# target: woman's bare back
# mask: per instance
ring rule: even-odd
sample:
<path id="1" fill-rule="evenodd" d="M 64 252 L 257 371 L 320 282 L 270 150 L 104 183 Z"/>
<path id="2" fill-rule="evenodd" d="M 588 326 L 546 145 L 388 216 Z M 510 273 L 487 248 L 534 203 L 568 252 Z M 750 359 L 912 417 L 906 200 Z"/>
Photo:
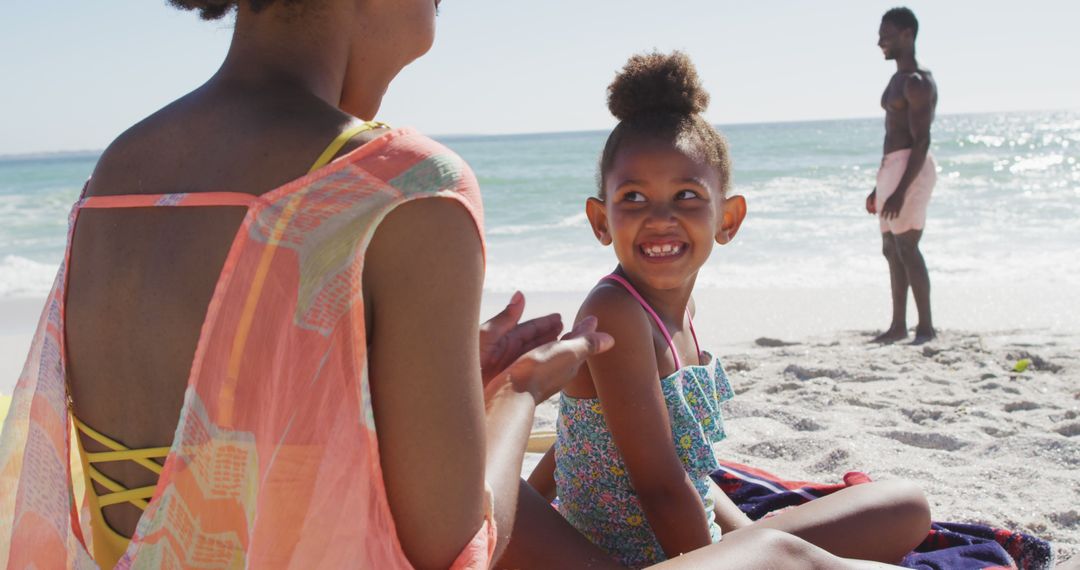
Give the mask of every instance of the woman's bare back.
<path id="1" fill-rule="evenodd" d="M 133 449 L 169 446 L 172 442 L 203 321 L 228 252 L 247 210 L 243 207 L 210 207 L 85 209 L 79 215 L 72 242 L 66 316 L 70 391 L 75 416 L 91 427 Z M 260 195 L 305 174 L 324 147 L 354 119 L 311 96 L 260 98 L 225 87 L 204 86 L 126 131 L 104 152 L 86 189 L 87 196 L 216 192 L 226 191 Z M 155 484 L 158 476 L 130 461 L 97 464 L 98 470 L 130 489 Z M 143 511 L 123 502 L 103 510 L 106 519 L 119 533 L 130 536 Z M 87 452 L 107 450 L 95 441 L 82 437 Z M 370 136 L 353 139 L 341 152 L 349 152 Z"/>

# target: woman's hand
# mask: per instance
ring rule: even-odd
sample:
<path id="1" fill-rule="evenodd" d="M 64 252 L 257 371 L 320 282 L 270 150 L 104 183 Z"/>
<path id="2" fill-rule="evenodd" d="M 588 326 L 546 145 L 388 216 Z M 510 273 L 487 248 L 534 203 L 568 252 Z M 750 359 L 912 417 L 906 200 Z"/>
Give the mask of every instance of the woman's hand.
<path id="1" fill-rule="evenodd" d="M 578 323 L 572 331 L 557 341 L 546 343 L 531 350 L 518 358 L 504 371 L 485 386 L 485 400 L 489 402 L 502 390 L 510 390 L 520 393 L 529 393 L 537 405 L 548 399 L 557 392 L 574 376 L 585 359 L 610 349 L 614 344 L 613 338 L 608 334 L 596 331 L 597 320 L 593 317 L 587 317 Z"/>
<path id="2" fill-rule="evenodd" d="M 865 205 L 867 213 L 872 214 L 876 214 L 876 186 L 873 191 L 866 197 Z"/>
<path id="3" fill-rule="evenodd" d="M 505 309 L 480 327 L 479 340 L 481 371 L 482 381 L 485 386 L 496 376 L 521 357 L 525 353 L 545 344 L 556 340 L 563 327 L 560 315 L 551 314 L 519 323 L 525 307 L 525 296 L 519 291 L 514 293 Z"/>

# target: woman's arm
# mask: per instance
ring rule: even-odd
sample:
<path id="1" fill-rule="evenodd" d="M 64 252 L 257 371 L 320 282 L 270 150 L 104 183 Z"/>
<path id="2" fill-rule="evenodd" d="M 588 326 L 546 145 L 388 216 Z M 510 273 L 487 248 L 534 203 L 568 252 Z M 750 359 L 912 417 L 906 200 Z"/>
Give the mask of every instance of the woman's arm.
<path id="1" fill-rule="evenodd" d="M 549 398 L 574 376 L 586 357 L 608 350 L 614 342 L 609 335 L 596 332 L 596 318 L 588 317 L 579 322 L 562 340 L 537 347 L 516 360 L 505 372 L 500 374 L 485 387 L 485 397 L 488 404 L 488 446 L 487 479 L 493 489 L 498 485 L 505 486 L 495 492 L 504 499 L 502 503 L 496 502 L 496 517 L 499 522 L 499 543 L 494 556 L 497 560 L 509 541 L 518 505 L 518 494 L 520 469 L 531 431 L 533 412 L 536 406 Z M 511 421 L 510 410 L 523 409 L 528 404 L 528 422 Z M 526 393 L 531 399 L 526 402 L 523 397 Z"/>
<path id="2" fill-rule="evenodd" d="M 588 355 L 606 350 L 612 343 L 610 337 L 595 332 L 595 319 L 590 319 L 559 341 L 540 346 L 523 355 L 483 388 L 481 380 L 478 317 L 483 275 L 482 251 L 475 224 L 464 208 L 450 199 L 425 199 L 398 206 L 380 225 L 368 249 L 363 278 L 366 313 L 371 333 L 369 340 L 370 384 L 384 479 L 391 510 L 402 547 L 415 567 L 448 567 L 478 531 L 484 518 L 485 480 L 492 492 L 499 536 L 495 556 L 503 550 L 513 527 L 521 464 L 531 427 L 535 405 L 557 391 L 572 375 Z"/>
<path id="3" fill-rule="evenodd" d="M 448 568 L 484 521 L 485 415 L 478 356 L 479 308 L 484 269 L 482 250 L 475 224 L 465 208 L 451 199 L 424 199 L 400 205 L 381 222 L 366 253 L 363 283 L 369 338 L 369 378 L 384 482 L 397 533 L 405 554 L 416 568 Z M 521 411 L 522 422 L 531 420 L 531 414 Z M 503 498 L 495 494 L 496 505 Z"/>
<path id="4" fill-rule="evenodd" d="M 675 450 L 669 418 L 659 382 L 651 324 L 647 315 L 630 295 L 613 287 L 600 287 L 589 297 L 581 311 L 597 315 L 600 329 L 618 340 L 613 350 L 588 359 L 588 366 L 604 411 L 604 417 L 627 467 L 632 484 L 639 497 L 649 523 L 668 557 L 674 557 L 711 543 L 706 514 L 700 498 Z"/>

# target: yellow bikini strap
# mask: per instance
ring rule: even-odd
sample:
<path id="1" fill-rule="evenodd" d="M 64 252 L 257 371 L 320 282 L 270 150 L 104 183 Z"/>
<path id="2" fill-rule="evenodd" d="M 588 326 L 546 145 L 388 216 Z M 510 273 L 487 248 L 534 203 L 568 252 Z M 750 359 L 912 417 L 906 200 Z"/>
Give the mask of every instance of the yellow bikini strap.
<path id="1" fill-rule="evenodd" d="M 378 128 L 388 128 L 390 125 L 377 121 L 368 121 L 353 126 L 343 131 L 328 145 L 309 170 L 309 173 L 314 171 L 328 164 L 338 153 L 345 144 L 359 133 Z"/>
<path id="2" fill-rule="evenodd" d="M 79 448 L 83 456 L 85 473 L 91 480 L 103 486 L 110 493 L 99 495 L 88 486 L 87 491 L 95 496 L 98 510 L 107 506 L 122 503 L 129 503 L 144 510 L 148 507 L 148 500 L 154 495 L 156 484 L 132 489 L 128 489 L 100 472 L 93 464 L 97 463 L 129 460 L 149 470 L 158 476 L 162 473 L 163 467 L 150 459 L 168 457 L 170 447 L 159 447 L 133 450 L 93 429 L 72 415 L 73 422 L 77 430 L 110 450 L 105 452 L 86 452 L 80 441 Z"/>
<path id="3" fill-rule="evenodd" d="M 78 419 L 72 416 L 74 423 L 78 430 L 92 439 L 111 450 L 107 452 L 92 452 L 86 453 L 87 461 L 93 463 L 130 460 L 159 475 L 162 471 L 162 466 L 156 462 L 150 461 L 150 458 L 167 457 L 171 447 L 161 447 L 132 450 L 88 426 Z"/>

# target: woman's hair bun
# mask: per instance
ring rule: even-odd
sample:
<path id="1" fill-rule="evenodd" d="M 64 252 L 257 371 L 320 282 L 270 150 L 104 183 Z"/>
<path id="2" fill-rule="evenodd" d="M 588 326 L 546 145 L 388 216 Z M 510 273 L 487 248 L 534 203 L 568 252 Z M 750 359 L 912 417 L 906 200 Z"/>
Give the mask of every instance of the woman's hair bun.
<path id="1" fill-rule="evenodd" d="M 610 111 L 618 120 L 623 121 L 645 114 L 658 113 L 669 113 L 691 115 L 704 112 L 708 108 L 709 96 L 702 86 L 695 67 L 687 55 L 677 50 L 669 54 L 654 52 L 632 56 L 608 88 L 608 106 Z"/>
<path id="2" fill-rule="evenodd" d="M 180 9 L 197 11 L 202 19 L 209 20 L 220 19 L 232 10 L 236 9 L 241 2 L 245 2 L 253 11 L 258 12 L 277 1 L 278 0 L 168 0 L 171 5 Z M 300 6 L 304 0 L 285 0 L 285 4 Z"/>
<path id="3" fill-rule="evenodd" d="M 194 10 L 199 12 L 201 18 L 208 20 L 215 20 L 221 18 L 229 11 L 235 7 L 237 0 L 169 0 L 169 3 L 175 7 L 187 10 Z"/>

